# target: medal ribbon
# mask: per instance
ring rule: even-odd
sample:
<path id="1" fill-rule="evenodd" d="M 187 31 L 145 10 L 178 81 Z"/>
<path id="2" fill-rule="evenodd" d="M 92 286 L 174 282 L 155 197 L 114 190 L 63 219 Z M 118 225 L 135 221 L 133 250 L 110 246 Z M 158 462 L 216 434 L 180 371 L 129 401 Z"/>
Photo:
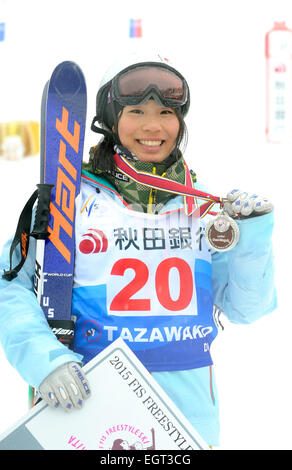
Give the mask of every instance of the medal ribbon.
<path id="1" fill-rule="evenodd" d="M 143 171 L 137 171 L 133 165 L 123 156 L 116 153 L 113 158 L 114 158 L 117 168 L 124 174 L 138 183 L 159 190 L 169 192 L 183 196 L 184 198 L 185 213 L 188 215 L 192 214 L 196 217 L 204 217 L 216 203 L 219 203 L 221 208 L 225 199 L 217 197 L 205 192 L 194 189 L 190 172 L 185 162 L 185 184 L 182 184 L 161 176 Z M 206 201 L 208 201 L 198 207 L 197 201 L 197 197 Z"/>

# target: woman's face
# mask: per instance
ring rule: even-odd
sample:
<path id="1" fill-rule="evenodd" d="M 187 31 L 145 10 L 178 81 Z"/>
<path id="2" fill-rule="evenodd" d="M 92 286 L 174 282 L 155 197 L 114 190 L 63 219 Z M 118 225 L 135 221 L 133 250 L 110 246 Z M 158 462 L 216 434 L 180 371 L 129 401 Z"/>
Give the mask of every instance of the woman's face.
<path id="1" fill-rule="evenodd" d="M 179 132 L 179 120 L 175 112 L 172 108 L 166 108 L 159 106 L 154 100 L 150 100 L 146 103 L 134 106 L 126 106 L 123 110 L 118 123 L 118 132 L 120 140 L 123 146 L 130 150 L 140 161 L 145 162 L 159 163 L 166 159 L 175 147 Z"/>

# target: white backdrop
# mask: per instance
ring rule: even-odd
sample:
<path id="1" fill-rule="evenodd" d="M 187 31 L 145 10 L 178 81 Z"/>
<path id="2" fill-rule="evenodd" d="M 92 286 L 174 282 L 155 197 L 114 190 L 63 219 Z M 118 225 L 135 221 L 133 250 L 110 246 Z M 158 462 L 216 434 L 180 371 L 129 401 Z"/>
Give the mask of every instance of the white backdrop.
<path id="1" fill-rule="evenodd" d="M 236 326 L 223 319 L 224 331 L 220 332 L 212 348 L 221 410 L 221 449 L 292 449 L 290 425 L 292 416 L 290 395 L 291 381 L 291 350 L 290 343 L 291 319 L 288 268 L 292 261 L 289 240 L 291 221 L 287 212 L 290 183 L 291 144 L 267 144 L 265 137 L 265 33 L 273 27 L 274 21 L 286 21 L 287 26 L 292 28 L 292 9 L 290 0 L 193 0 L 132 1 L 68 0 L 1 0 L 0 5 L 0 21 L 6 20 L 6 40 L 0 44 L 0 122 L 20 119 L 39 120 L 40 102 L 43 86 L 54 68 L 61 60 L 74 60 L 83 68 L 88 86 L 88 128 L 85 145 L 86 151 L 96 138 L 89 129 L 90 122 L 95 113 L 95 97 L 98 84 L 105 69 L 120 52 L 140 45 L 141 40 L 128 39 L 129 18 L 143 18 L 144 40 L 153 45 L 171 60 L 186 76 L 190 85 L 192 96 L 191 110 L 187 118 L 189 140 L 186 155 L 189 164 L 198 174 L 199 180 L 205 184 L 213 194 L 223 195 L 234 186 L 267 196 L 274 202 L 276 222 L 274 238 L 277 284 L 279 303 L 277 310 L 270 315 L 249 326 Z M 39 179 L 38 157 L 31 157 L 18 162 L 0 161 L 0 211 L 1 217 L 0 246 L 14 232 L 20 211 Z M 0 348 L 0 433 L 27 411 L 27 386 L 10 365 Z"/>

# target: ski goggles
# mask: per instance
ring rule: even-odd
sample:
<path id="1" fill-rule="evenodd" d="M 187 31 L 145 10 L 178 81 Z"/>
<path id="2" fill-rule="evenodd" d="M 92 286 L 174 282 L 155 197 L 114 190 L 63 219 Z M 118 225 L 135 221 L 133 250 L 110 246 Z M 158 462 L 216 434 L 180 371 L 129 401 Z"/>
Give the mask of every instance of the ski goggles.
<path id="1" fill-rule="evenodd" d="M 137 105 L 145 102 L 152 97 L 162 106 L 172 108 L 181 107 L 187 104 L 189 100 L 189 91 L 187 83 L 181 74 L 167 65 L 154 63 L 148 63 L 130 67 L 124 70 L 115 77 L 112 82 L 112 98 L 123 106 L 130 105 Z"/>

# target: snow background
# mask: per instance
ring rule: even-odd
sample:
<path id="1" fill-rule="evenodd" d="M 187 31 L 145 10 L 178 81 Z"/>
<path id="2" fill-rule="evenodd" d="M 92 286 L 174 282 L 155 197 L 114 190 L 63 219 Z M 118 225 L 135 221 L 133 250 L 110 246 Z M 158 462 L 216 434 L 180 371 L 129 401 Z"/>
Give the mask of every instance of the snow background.
<path id="1" fill-rule="evenodd" d="M 95 113 L 95 95 L 102 75 L 114 57 L 123 50 L 139 46 L 142 41 L 128 38 L 129 18 L 142 18 L 144 39 L 170 59 L 186 77 L 191 88 L 192 104 L 187 120 L 189 139 L 186 155 L 189 165 L 213 194 L 223 195 L 236 186 L 268 197 L 274 202 L 276 223 L 274 238 L 276 276 L 279 304 L 275 312 L 251 325 L 244 326 L 232 325 L 223 317 L 224 331 L 220 332 L 212 347 L 221 412 L 221 449 L 292 449 L 291 434 L 291 340 L 290 280 L 287 268 L 291 263 L 291 252 L 288 247 L 291 225 L 288 209 L 289 205 L 291 144 L 268 144 L 265 137 L 265 33 L 272 29 L 274 21 L 286 21 L 286 25 L 292 28 L 292 9 L 290 0 L 179 0 L 139 1 L 57 0 L 0 0 L 0 21 L 6 21 L 6 40 L 0 44 L 0 122 L 12 120 L 39 120 L 41 98 L 43 87 L 55 66 L 63 60 L 75 60 L 82 68 L 86 77 L 88 89 L 88 129 L 85 144 L 85 156 L 89 147 L 96 142 L 96 135 L 90 131 L 90 122 Z M 21 209 L 39 181 L 39 157 L 30 157 L 16 162 L 0 159 L 0 211 L 1 217 L 0 246 L 14 233 Z M 28 410 L 28 387 L 7 361 L 0 346 L 0 434 Z"/>

